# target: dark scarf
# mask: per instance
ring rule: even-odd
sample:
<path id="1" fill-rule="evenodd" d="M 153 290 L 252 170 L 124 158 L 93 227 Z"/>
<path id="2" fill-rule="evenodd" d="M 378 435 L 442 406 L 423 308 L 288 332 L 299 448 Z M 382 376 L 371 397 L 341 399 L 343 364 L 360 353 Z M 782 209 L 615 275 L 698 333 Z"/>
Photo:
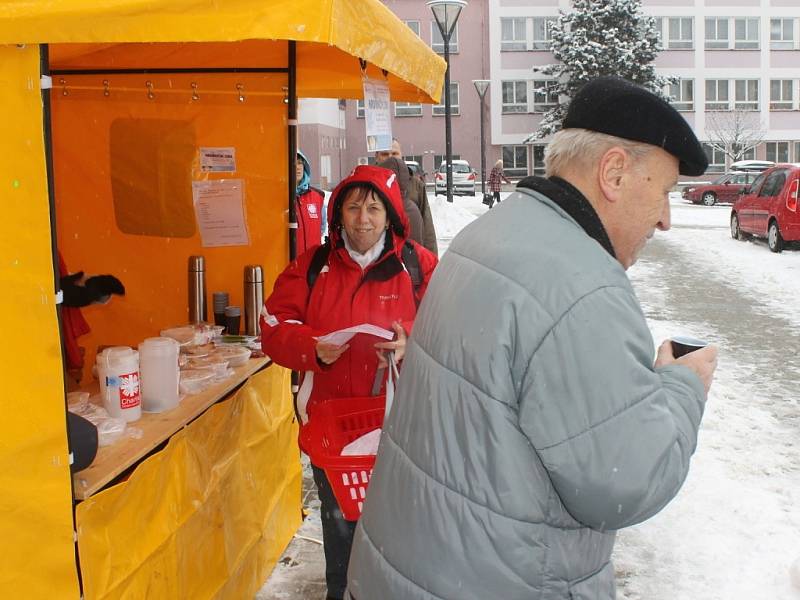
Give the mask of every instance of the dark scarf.
<path id="1" fill-rule="evenodd" d="M 568 182 L 558 177 L 543 178 L 533 176 L 525 178 L 518 183 L 517 187 L 527 188 L 538 192 L 549 198 L 576 221 L 587 234 L 601 245 L 612 257 L 617 258 L 607 233 L 601 221 L 594 208 L 580 191 Z"/>

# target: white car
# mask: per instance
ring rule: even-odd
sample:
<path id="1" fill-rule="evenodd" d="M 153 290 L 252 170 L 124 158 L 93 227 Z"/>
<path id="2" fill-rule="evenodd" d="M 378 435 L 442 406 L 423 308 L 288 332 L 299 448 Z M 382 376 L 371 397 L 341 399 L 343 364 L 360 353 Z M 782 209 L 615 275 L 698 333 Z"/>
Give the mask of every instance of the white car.
<path id="1" fill-rule="evenodd" d="M 731 171 L 754 171 L 761 172 L 775 165 L 775 163 L 771 161 L 751 160 L 742 160 L 731 164 Z"/>
<path id="2" fill-rule="evenodd" d="M 476 174 L 467 161 L 455 158 L 452 162 L 453 194 L 457 195 L 475 195 L 475 186 Z M 435 190 L 436 194 L 446 195 L 447 191 L 447 181 L 446 162 L 443 161 L 437 170 L 435 176 Z"/>

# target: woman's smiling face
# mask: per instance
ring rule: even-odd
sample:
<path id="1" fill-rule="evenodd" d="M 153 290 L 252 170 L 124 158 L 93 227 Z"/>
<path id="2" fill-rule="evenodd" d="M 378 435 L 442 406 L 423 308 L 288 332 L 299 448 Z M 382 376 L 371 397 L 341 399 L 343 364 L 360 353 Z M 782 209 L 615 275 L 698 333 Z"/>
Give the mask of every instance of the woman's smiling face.
<path id="1" fill-rule="evenodd" d="M 387 211 L 382 201 L 371 191 L 366 192 L 353 188 L 342 203 L 342 224 L 351 246 L 358 252 L 362 254 L 367 252 L 376 243 L 387 226 Z"/>

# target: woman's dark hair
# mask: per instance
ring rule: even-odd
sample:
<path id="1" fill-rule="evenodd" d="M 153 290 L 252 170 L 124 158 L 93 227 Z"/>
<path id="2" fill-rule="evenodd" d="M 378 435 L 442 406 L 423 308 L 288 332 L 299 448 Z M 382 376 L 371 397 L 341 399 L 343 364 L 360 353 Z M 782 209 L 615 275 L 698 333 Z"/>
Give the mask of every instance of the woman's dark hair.
<path id="1" fill-rule="evenodd" d="M 377 187 L 368 183 L 360 182 L 345 186 L 341 189 L 334 203 L 332 216 L 331 227 L 337 229 L 341 227 L 342 223 L 342 211 L 344 200 L 352 196 L 359 202 L 365 201 L 370 193 L 373 193 L 375 197 L 381 200 L 387 213 L 387 220 L 395 234 L 402 237 L 405 233 L 401 220 L 390 201 L 385 196 L 383 192 Z"/>

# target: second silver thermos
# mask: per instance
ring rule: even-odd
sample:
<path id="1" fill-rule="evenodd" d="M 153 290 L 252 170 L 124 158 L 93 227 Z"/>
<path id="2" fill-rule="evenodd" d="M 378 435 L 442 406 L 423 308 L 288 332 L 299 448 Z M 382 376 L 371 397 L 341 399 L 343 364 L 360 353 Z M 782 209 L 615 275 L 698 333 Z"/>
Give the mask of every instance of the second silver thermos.
<path id="1" fill-rule="evenodd" d="M 244 321 L 245 335 L 260 335 L 259 318 L 261 309 L 264 301 L 263 296 L 263 271 L 261 265 L 247 265 L 244 269 Z"/>
<path id="2" fill-rule="evenodd" d="M 204 257 L 197 255 L 189 256 L 188 265 L 188 297 L 189 323 L 205 322 L 207 318 L 206 293 L 206 287 Z"/>

